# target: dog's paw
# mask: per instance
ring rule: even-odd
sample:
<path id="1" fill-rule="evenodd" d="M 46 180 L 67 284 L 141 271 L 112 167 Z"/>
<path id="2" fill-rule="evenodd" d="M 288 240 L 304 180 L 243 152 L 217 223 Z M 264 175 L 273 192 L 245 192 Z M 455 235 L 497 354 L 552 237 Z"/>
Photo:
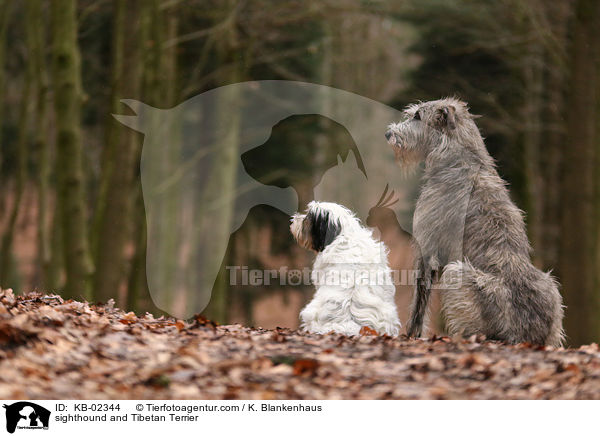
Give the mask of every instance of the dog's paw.
<path id="1" fill-rule="evenodd" d="M 420 328 L 415 327 L 417 326 L 409 325 L 407 328 L 407 336 L 410 338 L 416 338 L 420 337 L 422 333 Z"/>

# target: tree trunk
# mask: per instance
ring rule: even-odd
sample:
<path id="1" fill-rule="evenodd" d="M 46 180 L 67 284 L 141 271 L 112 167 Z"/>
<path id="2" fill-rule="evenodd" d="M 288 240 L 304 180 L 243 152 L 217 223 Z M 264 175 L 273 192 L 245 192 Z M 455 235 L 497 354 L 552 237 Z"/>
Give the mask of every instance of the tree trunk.
<path id="1" fill-rule="evenodd" d="M 161 53 L 161 47 L 163 39 L 163 23 L 159 0 L 152 0 L 140 2 L 140 45 L 145 48 L 142 53 L 143 61 L 142 88 L 141 93 L 145 102 L 152 106 L 162 106 L 164 102 L 162 100 L 165 95 L 162 91 L 163 77 L 161 76 L 163 69 L 163 61 Z M 138 165 L 134 180 L 134 209 L 132 214 L 134 253 L 131 262 L 128 281 L 127 298 L 127 305 L 130 309 L 158 313 L 150 295 L 147 280 L 146 262 L 147 248 L 147 223 L 141 185 L 141 176 Z M 142 150 L 139 145 L 135 151 L 135 161 L 140 163 Z"/>
<path id="2" fill-rule="evenodd" d="M 34 149 L 37 155 L 37 179 L 36 177 L 38 196 L 38 232 L 37 236 L 38 246 L 38 263 L 41 271 L 39 283 L 41 289 L 48 289 L 50 273 L 51 257 L 51 246 L 49 234 L 48 210 L 49 206 L 48 194 L 49 190 L 50 166 L 49 144 L 47 138 L 48 133 L 47 112 L 48 84 L 44 52 L 45 34 L 44 20 L 40 0 L 32 0 L 27 3 L 28 22 L 31 22 L 32 42 L 30 50 L 31 61 L 34 69 L 34 82 L 37 95 L 36 106 Z"/>
<path id="3" fill-rule="evenodd" d="M 4 127 L 5 81 L 5 63 L 6 41 L 6 36 L 11 8 L 13 2 L 9 0 L 0 0 L 0 128 Z M 4 211 L 5 195 L 0 203 L 0 218 L 2 218 Z M 0 144 L 0 171 L 2 168 L 3 157 L 2 154 L 2 144 Z M 2 174 L 0 174 L 0 180 L 3 178 Z"/>
<path id="4" fill-rule="evenodd" d="M 234 195 L 239 145 L 240 114 L 237 108 L 239 104 L 239 89 L 234 87 L 228 89 L 217 103 L 216 113 L 219 120 L 219 124 L 228 126 L 226 134 L 221 140 L 214 157 L 211 176 L 205 190 L 206 204 L 209 205 L 222 199 Z M 230 68 L 227 74 L 221 79 L 221 85 L 237 83 L 242 80 L 243 66 L 239 58 L 237 27 L 237 20 L 235 16 L 220 39 L 219 55 L 223 64 L 230 64 Z M 228 245 L 230 224 L 233 217 L 233 202 L 230 209 L 224 211 L 223 215 L 211 227 L 211 237 L 206 239 L 203 258 L 205 262 L 216 262 L 220 264 L 223 261 L 210 254 L 218 251 L 215 247 Z M 206 309 L 206 314 L 212 319 L 222 322 L 227 322 L 227 308 L 229 284 L 228 280 L 229 274 L 219 274 L 213 286 L 210 302 Z M 229 14 L 236 3 L 230 0 L 224 13 Z M 195 298 L 190 294 L 189 299 Z"/>
<path id="5" fill-rule="evenodd" d="M 87 299 L 92 299 L 90 280 L 94 271 L 89 250 L 86 212 L 84 200 L 84 183 L 82 165 L 81 116 L 81 102 L 82 96 L 81 83 L 80 56 L 77 40 L 76 0 L 56 0 L 51 3 L 52 13 L 53 49 L 53 75 L 57 134 L 56 145 L 57 152 L 56 165 L 58 180 L 58 205 L 60 209 L 63 237 L 66 278 L 65 294 L 69 296 L 82 296 Z"/>
<path id="6" fill-rule="evenodd" d="M 32 110 L 31 98 L 30 98 L 34 76 L 34 66 L 31 57 L 27 65 L 21 98 L 21 105 L 18 124 L 17 155 L 18 162 L 14 196 L 14 202 L 2 240 L 0 252 L 0 284 L 6 286 L 12 286 L 8 281 L 12 266 L 12 247 L 17 221 L 21 207 L 27 176 L 28 153 L 29 145 L 28 143 L 29 137 L 30 118 Z M 27 47 L 30 53 L 35 39 L 35 30 L 31 14 L 28 14 L 26 20 L 26 41 Z"/>
<path id="7" fill-rule="evenodd" d="M 596 249 L 594 245 L 598 234 L 597 197 L 596 193 L 598 172 L 595 167 L 598 149 L 596 103 L 595 99 L 597 90 L 598 72 L 596 56 L 597 23 L 600 18 L 598 3 L 594 0 L 577 0 L 575 7 L 571 53 L 571 69 L 569 101 L 567 119 L 567 143 L 564 148 L 562 198 L 561 245 L 559 264 L 559 271 L 567 308 L 565 325 L 570 344 L 575 345 L 597 340 L 600 330 L 600 319 L 598 315 L 600 307 L 600 295 L 597 291 L 597 281 L 596 277 L 599 265 Z"/>
<path id="8" fill-rule="evenodd" d="M 96 241 L 96 270 L 94 282 L 95 297 L 101 301 L 117 297 L 118 290 L 124 278 L 125 248 L 131 233 L 131 217 L 133 193 L 133 182 L 137 145 L 137 137 L 131 130 L 122 128 L 112 116 L 108 127 L 109 133 L 107 144 L 106 159 L 103 166 L 102 183 L 104 187 L 100 193 L 97 210 L 98 215 Z M 140 45 L 135 37 L 140 31 L 135 25 L 138 11 L 137 1 L 115 0 L 113 76 L 111 111 L 117 114 L 120 105 L 119 100 L 124 97 L 139 98 L 141 65 Z"/>
<path id="9" fill-rule="evenodd" d="M 159 249 L 155 249 L 150 255 L 157 258 L 161 267 L 160 276 L 157 270 L 153 272 L 156 282 L 163 284 L 152 289 L 152 297 L 166 310 L 172 313 L 176 311 L 176 305 L 182 301 L 176 297 L 178 288 L 176 271 L 179 258 L 178 254 L 180 247 L 180 227 L 172 224 L 177 222 L 182 194 L 176 189 L 157 197 L 153 200 L 154 218 L 159 227 L 150 230 L 160 235 Z M 158 58 L 156 62 L 157 76 L 161 78 L 161 88 L 156 87 L 157 97 L 161 100 L 155 105 L 170 108 L 175 105 L 177 89 L 177 65 L 176 46 L 166 47 L 165 42 L 176 39 L 178 24 L 177 18 L 172 7 L 156 14 L 155 32 L 159 45 L 160 50 L 157 54 Z M 156 165 L 161 167 L 160 171 L 164 174 L 172 174 L 178 163 L 181 150 L 181 128 L 179 116 L 168 116 L 163 118 L 162 133 L 164 140 L 158 136 L 157 140 L 165 144 L 154 148 L 156 152 Z M 163 6 L 168 5 L 168 1 L 164 1 Z M 158 115 L 154 113 L 150 116 Z"/>

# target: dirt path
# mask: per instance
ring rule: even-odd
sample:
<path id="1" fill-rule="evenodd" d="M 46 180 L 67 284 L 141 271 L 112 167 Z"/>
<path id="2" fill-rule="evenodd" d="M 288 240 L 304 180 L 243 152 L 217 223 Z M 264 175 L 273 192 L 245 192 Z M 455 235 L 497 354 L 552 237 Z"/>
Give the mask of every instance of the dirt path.
<path id="1" fill-rule="evenodd" d="M 456 342 L 446 338 L 423 340 L 369 336 L 350 338 L 337 335 L 308 335 L 286 329 L 268 330 L 247 328 L 237 325 L 217 326 L 201 318 L 189 323 L 172 319 L 155 319 L 151 316 L 137 317 L 108 305 L 98 306 L 72 300 L 64 301 L 58 296 L 31 293 L 22 297 L 15 297 L 10 290 L 0 291 L 0 398 L 11 399 L 136 399 L 140 398 L 193 399 L 426 399 L 446 398 L 499 399 L 534 398 L 600 398 L 600 348 L 595 344 L 575 349 L 541 349 L 525 345 L 511 346 L 474 340 Z"/>

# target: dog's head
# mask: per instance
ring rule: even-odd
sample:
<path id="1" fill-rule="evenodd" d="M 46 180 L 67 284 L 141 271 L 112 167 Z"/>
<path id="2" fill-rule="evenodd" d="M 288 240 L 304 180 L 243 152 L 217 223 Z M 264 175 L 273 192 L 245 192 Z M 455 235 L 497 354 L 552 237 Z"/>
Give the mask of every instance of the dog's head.
<path id="1" fill-rule="evenodd" d="M 469 135 L 473 129 L 479 134 L 473 120 L 474 116 L 469 113 L 467 104 L 455 98 L 446 98 L 438 100 L 409 105 L 404 111 L 404 120 L 394 124 L 389 125 L 385 135 L 388 142 L 393 148 L 398 161 L 403 164 L 408 164 L 425 160 L 432 151 L 445 147 L 448 139 L 460 135 Z"/>
<path id="2" fill-rule="evenodd" d="M 294 237 L 301 246 L 318 252 L 322 251 L 338 237 L 344 230 L 357 225 L 357 219 L 351 211 L 340 205 L 335 203 L 311 201 L 307 209 L 304 214 L 298 213 L 292 216 L 291 221 L 290 230 Z"/>

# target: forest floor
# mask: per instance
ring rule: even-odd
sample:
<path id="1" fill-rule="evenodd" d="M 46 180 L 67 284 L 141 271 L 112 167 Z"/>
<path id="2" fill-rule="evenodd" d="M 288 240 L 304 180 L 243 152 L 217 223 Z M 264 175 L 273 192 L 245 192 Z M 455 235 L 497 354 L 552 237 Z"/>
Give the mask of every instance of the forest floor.
<path id="1" fill-rule="evenodd" d="M 113 303 L 97 305 L 36 293 L 15 297 L 10 289 L 0 292 L 0 398 L 22 399 L 399 399 L 600 399 L 600 348 L 595 344 L 573 349 L 554 349 L 527 345 L 510 346 L 476 339 L 457 341 L 442 337 L 419 340 L 366 335 L 352 338 L 334 334 L 310 335 L 287 329 L 264 330 L 234 325 L 219 326 L 200 317 L 190 322 L 166 318 L 140 317 L 113 307 Z"/>

